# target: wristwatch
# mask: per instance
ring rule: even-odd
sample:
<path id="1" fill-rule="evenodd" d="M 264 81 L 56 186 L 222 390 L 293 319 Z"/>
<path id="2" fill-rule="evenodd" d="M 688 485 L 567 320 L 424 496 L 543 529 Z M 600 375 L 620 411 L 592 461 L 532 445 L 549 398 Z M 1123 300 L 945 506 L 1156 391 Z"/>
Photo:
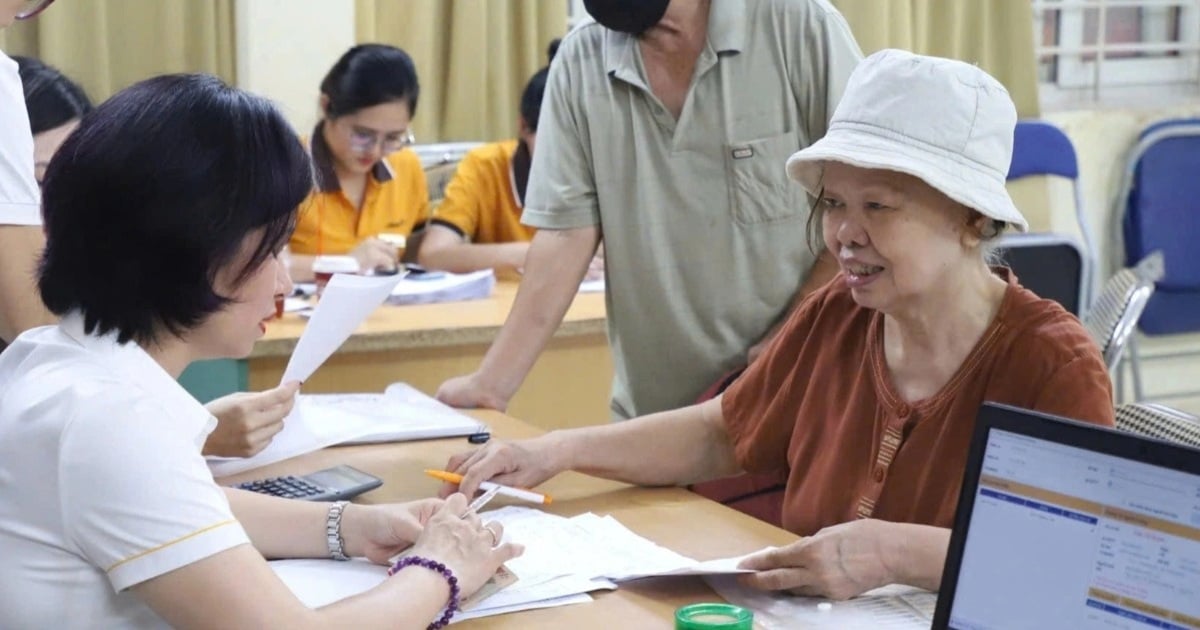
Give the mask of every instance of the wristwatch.
<path id="1" fill-rule="evenodd" d="M 341 561 L 346 561 L 351 559 L 344 553 L 344 541 L 340 530 L 343 511 L 348 502 L 346 501 L 337 501 L 330 505 L 326 521 L 326 535 L 329 553 L 331 559 Z"/>

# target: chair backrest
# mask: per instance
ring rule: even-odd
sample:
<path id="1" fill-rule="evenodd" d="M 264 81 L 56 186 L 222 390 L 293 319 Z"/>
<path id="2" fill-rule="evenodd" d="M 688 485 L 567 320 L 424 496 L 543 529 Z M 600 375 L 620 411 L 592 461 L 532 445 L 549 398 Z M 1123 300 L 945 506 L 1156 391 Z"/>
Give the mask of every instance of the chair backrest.
<path id="1" fill-rule="evenodd" d="M 1072 142 L 1063 130 L 1047 121 L 1033 119 L 1019 120 L 1014 131 L 1013 155 L 1007 179 L 1012 180 L 1037 175 L 1062 177 L 1071 180 L 1074 196 L 1074 212 L 1082 240 L 1083 265 L 1080 283 L 1081 291 L 1081 305 L 1071 311 L 1077 314 L 1085 312 L 1092 300 L 1097 264 L 1097 248 L 1083 203 L 1077 154 Z"/>
<path id="2" fill-rule="evenodd" d="M 453 176 L 458 164 L 469 151 L 484 144 L 480 142 L 457 142 L 455 143 L 446 143 L 417 145 L 412 148 L 421 160 L 426 177 L 430 200 L 436 204 L 443 198 L 446 186 Z"/>
<path id="3" fill-rule="evenodd" d="M 1155 283 L 1164 275 L 1162 252 L 1153 252 L 1134 267 L 1120 270 L 1106 282 L 1103 289 L 1083 319 L 1084 326 L 1100 347 L 1106 364 L 1110 370 L 1115 369 L 1119 363 L 1144 309 L 1154 291 Z"/>
<path id="4" fill-rule="evenodd" d="M 1116 214 L 1120 217 L 1126 263 L 1130 264 L 1157 250 L 1163 253 L 1166 271 L 1147 307 L 1140 325 L 1149 334 L 1167 334 L 1200 330 L 1200 250 L 1195 245 L 1195 236 L 1200 233 L 1200 119 L 1172 119 L 1153 124 L 1143 131 L 1128 157 Z"/>
<path id="5" fill-rule="evenodd" d="M 1085 256 L 1077 243 L 1072 239 L 1063 235 L 1043 233 L 1007 234 L 999 240 L 997 250 L 1002 259 L 1013 271 L 1022 285 L 1041 297 L 1055 300 L 1071 313 L 1079 315 L 1084 298 L 1083 291 Z"/>
<path id="6" fill-rule="evenodd" d="M 1180 443 L 1200 448 L 1200 417 L 1164 405 L 1149 403 L 1130 403 L 1116 407 L 1116 425 L 1119 429 L 1148 436 Z"/>
<path id="7" fill-rule="evenodd" d="M 1017 123 L 1014 134 L 1013 158 L 1007 178 L 1011 180 L 1032 175 L 1054 175 L 1071 179 L 1078 179 L 1079 173 L 1076 153 L 1072 143 L 1066 134 L 1058 127 L 1048 122 L 1039 120 L 1022 120 Z"/>

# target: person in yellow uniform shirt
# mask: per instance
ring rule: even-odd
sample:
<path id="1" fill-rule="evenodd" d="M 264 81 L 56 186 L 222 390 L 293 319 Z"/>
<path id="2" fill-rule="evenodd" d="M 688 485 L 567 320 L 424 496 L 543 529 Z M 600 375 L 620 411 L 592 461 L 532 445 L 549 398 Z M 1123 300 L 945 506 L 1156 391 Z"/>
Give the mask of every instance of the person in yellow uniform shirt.
<path id="1" fill-rule="evenodd" d="M 290 241 L 290 272 L 295 281 L 312 279 L 312 262 L 317 255 L 353 255 L 362 270 L 395 270 L 399 252 L 394 243 L 379 237 L 383 234 L 407 236 L 424 223 L 428 214 L 428 189 L 419 156 L 407 148 L 414 140 L 409 126 L 418 104 L 419 87 L 415 66 L 409 55 L 399 48 L 378 44 L 362 44 L 349 49 L 333 66 L 320 84 L 322 117 L 308 141 L 314 168 L 315 189 L 301 205 L 296 229 Z"/>
<path id="2" fill-rule="evenodd" d="M 521 99 L 518 138 L 487 144 L 470 151 L 459 164 L 420 244 L 418 260 L 425 267 L 460 273 L 490 268 L 504 271 L 521 269 L 535 229 L 520 223 L 526 186 L 536 140 L 537 125 L 549 67 L 534 74 L 524 89 Z M 556 39 L 550 46 L 548 55 L 552 62 L 558 43 Z"/>

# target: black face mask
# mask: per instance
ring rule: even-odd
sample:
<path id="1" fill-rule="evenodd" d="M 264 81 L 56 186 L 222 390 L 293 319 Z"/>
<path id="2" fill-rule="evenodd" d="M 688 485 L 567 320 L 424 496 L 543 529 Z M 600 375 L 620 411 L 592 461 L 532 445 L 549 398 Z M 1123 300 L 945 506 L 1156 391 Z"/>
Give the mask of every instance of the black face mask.
<path id="1" fill-rule="evenodd" d="M 666 12 L 670 0 L 584 0 L 584 5 L 588 13 L 600 24 L 612 30 L 631 34 L 637 36 L 658 23 Z"/>

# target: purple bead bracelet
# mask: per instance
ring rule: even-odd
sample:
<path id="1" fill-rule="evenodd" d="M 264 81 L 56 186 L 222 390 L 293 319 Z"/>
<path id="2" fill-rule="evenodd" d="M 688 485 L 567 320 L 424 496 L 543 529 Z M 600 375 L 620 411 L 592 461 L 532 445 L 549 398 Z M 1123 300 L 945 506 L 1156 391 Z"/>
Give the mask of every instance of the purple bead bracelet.
<path id="1" fill-rule="evenodd" d="M 427 630 L 439 630 L 448 626 L 451 618 L 458 611 L 460 603 L 460 591 L 457 579 L 449 568 L 442 563 L 419 556 L 407 556 L 397 561 L 388 571 L 389 576 L 394 575 L 408 566 L 419 566 L 437 572 L 445 578 L 449 586 L 450 596 L 442 616 L 437 620 L 427 626 Z"/>

